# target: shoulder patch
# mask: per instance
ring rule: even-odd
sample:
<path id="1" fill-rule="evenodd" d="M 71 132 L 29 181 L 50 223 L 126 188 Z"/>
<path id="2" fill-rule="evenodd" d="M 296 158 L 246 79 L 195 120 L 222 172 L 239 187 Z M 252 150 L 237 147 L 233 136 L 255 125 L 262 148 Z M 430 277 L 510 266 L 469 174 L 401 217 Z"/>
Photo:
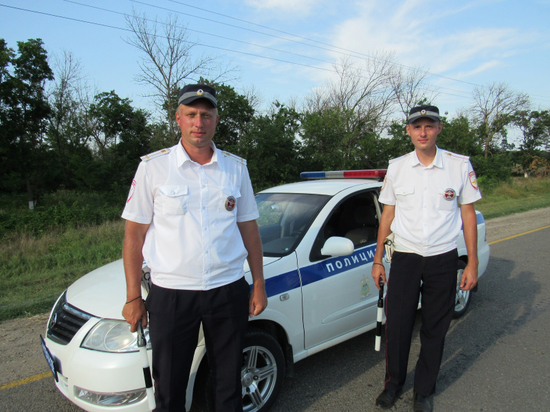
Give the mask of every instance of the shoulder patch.
<path id="1" fill-rule="evenodd" d="M 230 158 L 244 165 L 248 164 L 247 163 L 246 159 L 244 159 L 238 156 L 226 151 L 222 151 L 222 153 L 226 158 Z"/>
<path id="2" fill-rule="evenodd" d="M 451 152 L 447 151 L 444 154 L 447 158 L 460 161 L 467 162 L 469 161 L 469 156 L 461 155 Z"/>
<path id="3" fill-rule="evenodd" d="M 161 156 L 166 154 L 170 153 L 170 149 L 169 148 L 165 148 L 155 152 L 151 153 L 147 155 L 141 156 L 141 160 L 146 162 L 150 160 Z"/>
<path id="4" fill-rule="evenodd" d="M 412 152 L 411 152 L 397 158 L 391 159 L 389 160 L 389 164 L 391 164 L 399 161 L 406 158 L 411 155 Z"/>

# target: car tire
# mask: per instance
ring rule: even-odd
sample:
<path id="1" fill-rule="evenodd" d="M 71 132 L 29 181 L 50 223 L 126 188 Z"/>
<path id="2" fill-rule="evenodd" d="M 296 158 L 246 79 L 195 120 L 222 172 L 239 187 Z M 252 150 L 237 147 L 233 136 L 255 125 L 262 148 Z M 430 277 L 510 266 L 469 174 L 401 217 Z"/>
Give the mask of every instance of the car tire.
<path id="1" fill-rule="evenodd" d="M 279 342 L 270 334 L 260 329 L 251 329 L 246 333 L 243 352 L 243 366 L 241 372 L 241 376 L 243 400 L 243 412 L 264 412 L 270 409 L 281 389 L 285 375 L 285 361 L 283 352 Z M 197 375 L 195 386 L 192 411 L 214 412 L 212 381 L 212 375 L 209 369 L 205 358 Z"/>
<path id="2" fill-rule="evenodd" d="M 471 290 L 465 291 L 460 288 L 461 279 L 466 265 L 465 261 L 459 260 L 458 268 L 457 273 L 457 279 L 455 301 L 455 306 L 453 316 L 454 320 L 455 319 L 459 318 L 465 314 L 467 310 L 470 303 L 471 297 Z"/>

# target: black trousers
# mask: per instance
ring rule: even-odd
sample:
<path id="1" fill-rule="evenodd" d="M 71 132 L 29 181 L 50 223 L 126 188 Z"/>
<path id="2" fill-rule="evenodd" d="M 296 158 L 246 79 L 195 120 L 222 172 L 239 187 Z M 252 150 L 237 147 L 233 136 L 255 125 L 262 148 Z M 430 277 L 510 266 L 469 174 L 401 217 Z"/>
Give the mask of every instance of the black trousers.
<path id="1" fill-rule="evenodd" d="M 153 354 L 153 375 L 155 386 L 156 411 L 185 411 L 186 391 L 191 366 L 198 339 L 199 328 L 202 322 L 209 365 L 214 375 L 214 385 L 215 407 L 217 412 L 242 412 L 242 396 L 241 375 L 243 343 L 248 321 L 248 298 L 250 290 L 249 283 L 243 278 L 228 285 L 208 291 L 196 291 L 167 289 L 153 285 L 147 299 L 146 304 L 149 314 L 149 328 Z"/>
<path id="2" fill-rule="evenodd" d="M 390 391 L 401 390 L 405 382 L 412 334 L 420 292 L 422 308 L 422 324 L 420 332 L 421 348 L 415 371 L 414 388 L 417 393 L 427 397 L 435 392 L 436 382 L 442 358 L 445 339 L 454 311 L 458 262 L 457 249 L 440 255 L 425 257 L 416 254 L 395 252 L 392 259 L 386 298 L 386 365 L 385 388 Z"/>

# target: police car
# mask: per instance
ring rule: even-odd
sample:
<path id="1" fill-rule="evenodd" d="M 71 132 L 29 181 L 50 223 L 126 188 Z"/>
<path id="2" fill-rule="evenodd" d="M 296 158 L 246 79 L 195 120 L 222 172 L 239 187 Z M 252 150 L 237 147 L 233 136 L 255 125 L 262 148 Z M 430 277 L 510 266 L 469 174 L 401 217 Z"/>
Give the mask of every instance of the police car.
<path id="1" fill-rule="evenodd" d="M 379 293 L 373 282 L 371 272 L 382 206 L 377 200 L 386 170 L 358 171 L 301 173 L 306 181 L 279 186 L 262 191 L 256 197 L 260 215 L 258 220 L 264 253 L 264 272 L 269 305 L 261 315 L 250 320 L 243 353 L 242 382 L 244 412 L 267 411 L 276 399 L 286 375 L 291 374 L 295 362 L 375 328 Z M 86 411 L 148 411 L 144 379 L 135 333 L 131 333 L 120 313 L 126 296 L 123 263 L 119 260 L 89 273 L 70 286 L 60 297 L 52 310 L 43 342 L 44 353 L 53 372 L 57 387 L 68 399 Z M 201 336 L 195 354 L 187 390 L 188 411 L 193 401 L 193 410 L 211 410 L 209 373 L 204 342 Z M 479 275 L 483 275 L 488 263 L 489 255 L 484 218 L 477 211 L 479 260 Z M 455 318 L 467 310 L 471 294 L 457 288 Z M 457 285 L 468 258 L 462 235 L 457 246 L 462 264 L 457 274 Z M 143 293 L 145 297 L 148 289 L 148 268 L 144 266 Z M 252 282 L 247 266 L 247 281 Z M 384 262 L 388 272 L 390 263 Z"/>

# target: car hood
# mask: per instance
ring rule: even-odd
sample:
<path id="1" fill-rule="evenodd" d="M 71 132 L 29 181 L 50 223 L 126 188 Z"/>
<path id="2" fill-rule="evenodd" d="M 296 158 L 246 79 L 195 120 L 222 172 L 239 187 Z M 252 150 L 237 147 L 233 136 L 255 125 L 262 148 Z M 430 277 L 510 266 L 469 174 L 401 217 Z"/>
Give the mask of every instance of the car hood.
<path id="1" fill-rule="evenodd" d="M 120 259 L 97 269 L 89 273 L 82 277 L 70 286 L 67 291 L 67 300 L 69 304 L 89 314 L 99 318 L 120 319 L 124 319 L 121 314 L 126 298 L 126 284 L 122 259 Z M 280 259 L 281 258 L 264 257 L 263 260 L 264 267 Z M 249 272 L 248 262 L 245 262 L 244 268 L 245 272 Z"/>

